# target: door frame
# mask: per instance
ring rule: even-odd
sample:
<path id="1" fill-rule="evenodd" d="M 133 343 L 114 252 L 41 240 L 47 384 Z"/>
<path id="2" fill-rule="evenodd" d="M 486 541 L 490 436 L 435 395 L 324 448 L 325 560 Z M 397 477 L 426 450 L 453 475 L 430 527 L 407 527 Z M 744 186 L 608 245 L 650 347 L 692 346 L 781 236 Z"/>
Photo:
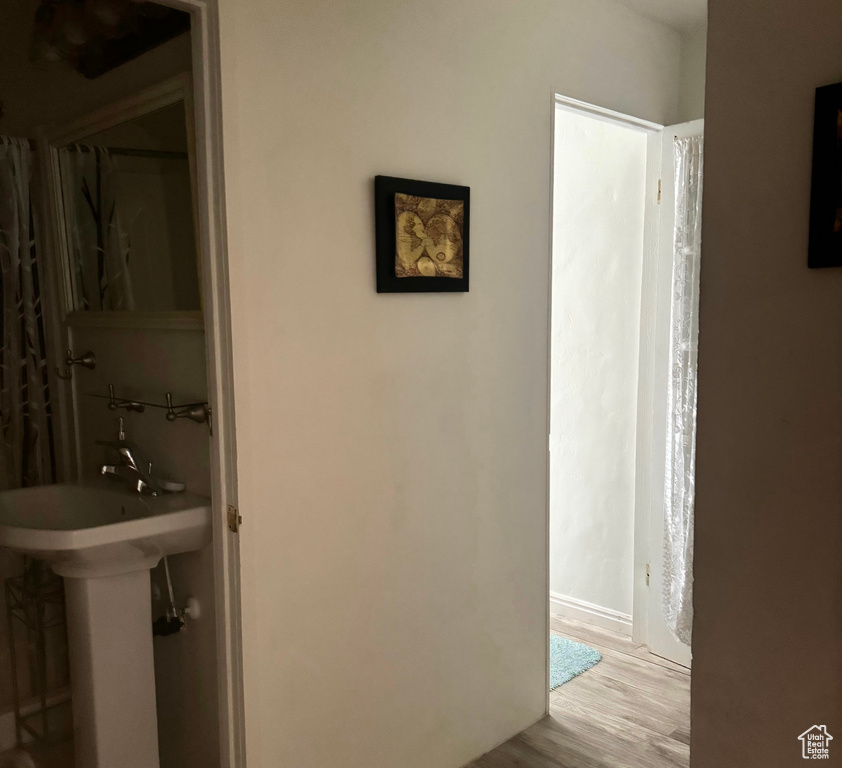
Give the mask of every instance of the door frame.
<path id="1" fill-rule="evenodd" d="M 665 127 L 660 125 L 659 130 L 648 137 L 644 223 L 644 245 L 641 290 L 641 319 L 639 351 L 635 484 L 634 557 L 633 607 L 632 616 L 632 640 L 649 647 L 649 583 L 651 530 L 654 501 L 664 493 L 654 481 L 653 470 L 657 447 L 664 443 L 656 435 L 654 425 L 655 415 L 658 410 L 656 391 L 658 348 L 658 302 L 661 267 L 661 242 L 662 238 L 661 197 L 662 150 Z M 643 317 L 644 308 L 649 311 Z"/>
<path id="2" fill-rule="evenodd" d="M 650 379 L 646 385 L 651 396 L 650 411 L 640 411 L 638 443 L 648 442 L 648 453 L 639 457 L 650 464 L 650 471 L 645 473 L 646 488 L 641 482 L 640 492 L 649 496 L 639 500 L 647 509 L 646 527 L 635 533 L 641 537 L 641 548 L 652 554 L 652 548 L 663 540 L 663 524 L 665 509 L 665 467 L 667 446 L 667 413 L 669 354 L 671 336 L 674 218 L 675 190 L 673 148 L 676 139 L 703 133 L 704 119 L 698 119 L 664 127 L 660 141 L 659 166 L 652 175 L 662 181 L 662 212 L 672 208 L 674 213 L 658 217 L 659 246 L 651 275 L 652 306 L 655 314 L 654 338 L 650 339 Z M 652 556 L 644 565 L 651 564 L 652 582 L 651 589 L 643 585 L 639 602 L 635 599 L 635 619 L 638 630 L 633 639 L 646 644 L 650 651 L 683 666 L 691 666 L 691 650 L 677 640 L 664 642 L 664 626 L 658 617 L 659 627 L 654 630 L 651 624 L 656 611 L 661 612 L 660 594 L 653 600 L 662 588 L 662 563 Z M 645 384 L 641 378 L 641 392 Z"/>
<path id="3" fill-rule="evenodd" d="M 660 210 L 658 202 L 658 183 L 660 171 L 663 125 L 558 94 L 553 92 L 551 104 L 552 116 L 550 162 L 550 250 L 548 284 L 548 326 L 547 445 L 548 449 L 546 585 L 547 605 L 547 679 L 549 674 L 550 595 L 550 498 L 549 455 L 552 388 L 552 326 L 553 308 L 552 293 L 554 242 L 554 206 L 556 113 L 559 108 L 638 130 L 646 134 L 647 139 L 642 279 L 641 308 L 655 286 L 659 257 L 660 233 Z M 644 429 L 647 415 L 652 413 L 653 395 L 643 375 L 652 368 L 653 339 L 641 317 L 638 384 L 638 401 L 636 425 L 634 527 L 634 574 L 632 636 L 636 642 L 644 642 L 647 634 L 646 610 L 648 603 L 646 569 L 649 553 L 648 541 L 651 483 L 646 475 L 651 449 L 651 415 L 649 430 Z M 549 711 L 549 690 L 547 696 L 547 711 Z"/>
<path id="4" fill-rule="evenodd" d="M 159 4 L 191 14 L 192 80 L 176 78 L 157 87 L 165 101 L 180 82 L 185 90 L 186 108 L 192 96 L 197 237 L 203 302 L 201 313 L 168 313 L 164 318 L 137 313 L 145 317 L 74 318 L 68 323 L 69 309 L 63 269 L 67 265 L 47 265 L 48 310 L 50 373 L 63 362 L 64 351 L 57 342 L 74 323 L 123 327 L 173 327 L 204 328 L 209 402 L 213 415 L 213 431 L 210 440 L 214 581 L 216 626 L 219 748 L 221 768 L 246 768 L 245 729 L 238 491 L 232 336 L 226 224 L 221 101 L 221 69 L 217 0 L 152 0 Z M 76 479 L 78 450 L 72 428 L 72 388 L 55 387 L 60 480 L 69 481 Z M 49 163 L 38 162 L 45 210 L 51 210 Z M 37 144 L 43 159 L 51 156 L 49 137 L 41 130 Z M 61 236 L 49 222 L 44 222 L 46 239 L 62 252 L 55 239 Z"/>
<path id="5" fill-rule="evenodd" d="M 242 628 L 237 459 L 235 428 L 234 371 L 226 222 L 221 101 L 221 65 L 217 0 L 154 0 L 161 4 L 190 13 L 193 63 L 193 98 L 195 133 L 197 213 L 200 251 L 202 260 L 203 306 L 210 402 L 213 409 L 214 427 L 211 443 L 211 466 L 217 634 L 217 657 L 220 757 L 222 768 L 246 768 Z M 229 515 L 233 515 L 234 531 L 229 526 Z"/>

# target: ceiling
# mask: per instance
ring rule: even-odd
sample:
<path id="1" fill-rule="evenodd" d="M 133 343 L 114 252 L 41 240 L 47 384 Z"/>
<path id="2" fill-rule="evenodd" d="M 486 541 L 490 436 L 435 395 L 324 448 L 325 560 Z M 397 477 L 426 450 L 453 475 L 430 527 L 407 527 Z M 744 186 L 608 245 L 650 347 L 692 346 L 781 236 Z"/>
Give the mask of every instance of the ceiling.
<path id="1" fill-rule="evenodd" d="M 695 29 L 706 24 L 707 18 L 707 0 L 616 0 L 620 3 L 642 15 L 667 25 L 679 31 L 683 32 Z"/>

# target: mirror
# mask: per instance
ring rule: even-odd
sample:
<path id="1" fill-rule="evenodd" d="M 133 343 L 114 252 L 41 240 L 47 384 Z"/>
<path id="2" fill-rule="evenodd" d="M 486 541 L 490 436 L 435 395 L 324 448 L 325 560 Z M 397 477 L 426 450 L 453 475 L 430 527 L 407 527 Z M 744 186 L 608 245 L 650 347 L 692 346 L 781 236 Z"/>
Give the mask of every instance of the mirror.
<path id="1" fill-rule="evenodd" d="M 191 170 L 185 104 L 181 100 L 57 148 L 66 254 L 68 291 L 73 311 L 131 311 L 152 313 L 200 310 L 200 295 Z"/>

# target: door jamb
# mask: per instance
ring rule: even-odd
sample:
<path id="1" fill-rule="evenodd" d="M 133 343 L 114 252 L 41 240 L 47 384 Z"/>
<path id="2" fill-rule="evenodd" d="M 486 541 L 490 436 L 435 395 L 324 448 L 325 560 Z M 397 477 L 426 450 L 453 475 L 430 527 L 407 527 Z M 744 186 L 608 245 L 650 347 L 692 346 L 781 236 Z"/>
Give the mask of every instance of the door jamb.
<path id="1" fill-rule="evenodd" d="M 634 642 L 649 645 L 649 600 L 650 526 L 652 511 L 652 501 L 656 494 L 653 488 L 654 449 L 657 443 L 654 432 L 656 361 L 658 318 L 658 290 L 661 256 L 661 210 L 660 206 L 663 132 L 663 125 L 659 131 L 648 136 L 647 143 L 645 202 L 644 213 L 644 244 L 641 287 L 641 309 L 650 309 L 649 323 L 641 316 L 638 367 L 638 386 L 635 476 L 634 565 L 632 622 L 632 638 Z"/>
<path id="2" fill-rule="evenodd" d="M 197 212 L 202 269 L 203 306 L 210 404 L 213 410 L 214 433 L 211 442 L 211 468 L 213 519 L 213 540 L 217 629 L 217 657 L 220 757 L 222 768 L 246 768 L 239 532 L 229 529 L 229 512 L 239 521 L 232 334 L 227 242 L 221 104 L 221 69 L 218 9 L 216 0 L 154 0 L 160 4 L 191 13 L 193 96 L 195 140 Z"/>

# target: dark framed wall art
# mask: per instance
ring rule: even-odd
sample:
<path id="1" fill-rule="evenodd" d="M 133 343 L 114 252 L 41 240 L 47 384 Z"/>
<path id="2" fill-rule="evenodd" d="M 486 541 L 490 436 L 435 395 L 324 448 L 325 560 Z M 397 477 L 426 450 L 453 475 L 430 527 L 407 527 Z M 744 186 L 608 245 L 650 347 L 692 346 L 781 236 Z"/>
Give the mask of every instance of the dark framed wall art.
<path id="1" fill-rule="evenodd" d="M 809 268 L 842 267 L 842 83 L 816 89 L 810 228 L 808 262 Z"/>
<path id="2" fill-rule="evenodd" d="M 470 189 L 463 186 L 411 180 L 385 176 L 375 176 L 376 273 L 378 293 L 397 292 L 467 292 L 469 281 L 469 245 Z"/>

